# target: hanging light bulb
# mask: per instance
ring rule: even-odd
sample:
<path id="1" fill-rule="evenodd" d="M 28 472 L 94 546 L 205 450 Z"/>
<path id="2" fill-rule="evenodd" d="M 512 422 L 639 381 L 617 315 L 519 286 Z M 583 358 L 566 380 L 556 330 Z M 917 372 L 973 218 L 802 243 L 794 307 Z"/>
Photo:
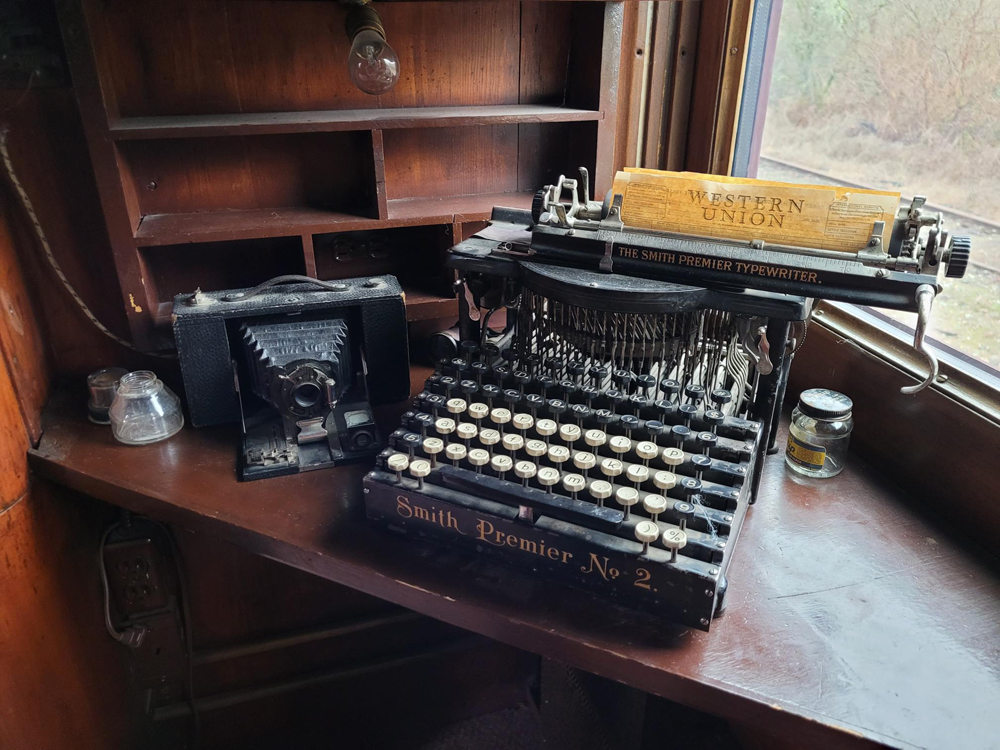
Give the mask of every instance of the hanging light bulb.
<path id="1" fill-rule="evenodd" d="M 347 33 L 352 42 L 351 48 L 348 58 L 348 70 L 353 83 L 361 90 L 369 94 L 378 95 L 390 91 L 399 79 L 400 68 L 398 59 L 393 49 L 386 40 L 384 28 L 380 18 L 375 10 L 366 5 L 352 9 L 347 18 Z"/>

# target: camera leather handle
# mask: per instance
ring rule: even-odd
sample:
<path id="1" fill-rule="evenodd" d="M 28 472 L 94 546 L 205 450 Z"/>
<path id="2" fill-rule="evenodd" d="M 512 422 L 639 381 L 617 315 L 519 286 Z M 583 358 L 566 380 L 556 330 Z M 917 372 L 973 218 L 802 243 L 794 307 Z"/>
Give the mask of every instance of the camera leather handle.
<path id="1" fill-rule="evenodd" d="M 285 284 L 300 283 L 309 283 L 328 291 L 345 291 L 347 286 L 340 282 L 329 282 L 306 276 L 293 274 L 274 277 L 245 292 L 238 292 L 222 297 L 222 301 L 229 301 L 246 300 L 274 286 Z"/>

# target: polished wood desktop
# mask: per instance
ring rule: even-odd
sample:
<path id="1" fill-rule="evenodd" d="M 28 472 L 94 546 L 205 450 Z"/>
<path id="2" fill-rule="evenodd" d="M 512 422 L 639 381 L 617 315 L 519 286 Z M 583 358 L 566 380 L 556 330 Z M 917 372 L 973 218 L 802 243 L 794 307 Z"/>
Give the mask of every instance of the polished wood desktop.
<path id="1" fill-rule="evenodd" d="M 881 743 L 896 747 L 986 747 L 1000 740 L 994 713 L 1000 699 L 1000 579 L 988 560 L 962 539 L 920 515 L 910 499 L 855 456 L 840 477 L 818 483 L 788 473 L 779 454 L 766 465 L 759 502 L 751 511 L 732 565 L 728 609 L 705 634 L 644 615 L 618 609 L 584 592 L 472 557 L 387 534 L 365 522 L 361 499 L 362 465 L 243 484 L 236 482 L 236 428 L 186 429 L 165 443 L 139 448 L 116 444 L 108 428 L 87 423 L 80 394 L 61 390 L 46 411 L 44 437 L 29 459 L 35 473 L 116 505 L 194 531 L 215 535 L 252 551 L 475 632 L 729 719 L 812 745 L 851 746 Z M 427 372 L 415 367 L 412 382 L 421 384 Z M 397 410 L 389 409 L 383 424 L 392 425 Z"/>

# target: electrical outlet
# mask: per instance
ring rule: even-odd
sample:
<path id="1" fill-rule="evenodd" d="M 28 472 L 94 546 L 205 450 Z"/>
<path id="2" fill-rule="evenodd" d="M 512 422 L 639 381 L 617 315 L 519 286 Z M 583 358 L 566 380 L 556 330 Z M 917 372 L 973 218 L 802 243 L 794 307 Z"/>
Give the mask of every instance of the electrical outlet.
<path id="1" fill-rule="evenodd" d="M 130 620 L 136 617 L 165 609 L 169 603 L 169 594 L 162 575 L 165 563 L 163 556 L 150 538 L 138 538 L 105 545 L 104 558 L 109 586 L 116 609 L 123 620 Z"/>

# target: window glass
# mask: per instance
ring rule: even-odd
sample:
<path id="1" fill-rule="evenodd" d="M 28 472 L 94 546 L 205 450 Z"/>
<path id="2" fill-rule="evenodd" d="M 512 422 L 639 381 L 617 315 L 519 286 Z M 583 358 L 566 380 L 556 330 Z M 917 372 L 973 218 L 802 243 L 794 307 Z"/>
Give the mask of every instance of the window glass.
<path id="1" fill-rule="evenodd" d="M 944 215 L 946 230 L 973 237 L 973 261 L 964 279 L 943 279 L 944 293 L 935 301 L 930 336 L 994 368 L 1000 368 L 1000 3 L 995 0 L 949 0 L 945 2 L 903 0 L 784 0 L 757 175 L 760 179 L 849 185 L 902 192 L 905 200 L 915 194 L 926 195 L 929 204 Z M 916 315 L 891 311 L 886 314 L 912 326 Z"/>

